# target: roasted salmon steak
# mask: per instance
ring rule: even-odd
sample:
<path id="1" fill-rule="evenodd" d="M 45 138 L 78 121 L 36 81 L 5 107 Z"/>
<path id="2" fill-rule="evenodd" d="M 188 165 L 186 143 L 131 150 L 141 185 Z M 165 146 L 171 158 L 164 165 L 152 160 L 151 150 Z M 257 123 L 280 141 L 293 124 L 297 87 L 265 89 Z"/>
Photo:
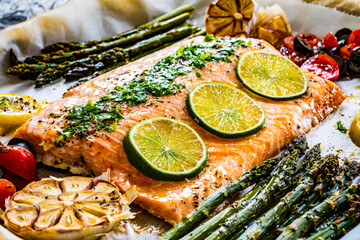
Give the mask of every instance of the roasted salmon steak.
<path id="1" fill-rule="evenodd" d="M 121 103 L 119 109 L 123 116 L 112 131 L 102 129 L 85 134 L 69 136 L 63 144 L 58 144 L 59 132 L 63 131 L 69 121 L 65 117 L 74 106 L 84 106 L 90 101 L 95 102 L 118 86 L 124 86 L 166 57 L 177 52 L 183 46 L 197 45 L 205 44 L 204 37 L 196 37 L 176 44 L 109 72 L 68 91 L 63 98 L 46 106 L 41 112 L 35 115 L 16 131 L 14 136 L 26 139 L 35 147 L 38 161 L 50 166 L 69 170 L 75 174 L 100 174 L 110 168 L 112 178 L 124 192 L 132 186 L 136 186 L 138 193 L 135 203 L 157 216 L 161 217 L 170 223 L 175 224 L 192 211 L 207 197 L 219 188 L 236 179 L 253 166 L 278 153 L 280 149 L 297 137 L 306 133 L 338 107 L 347 97 L 334 83 L 306 72 L 309 87 L 305 95 L 293 100 L 279 101 L 265 99 L 246 90 L 236 76 L 235 65 L 240 55 L 248 51 L 261 50 L 277 52 L 272 46 L 261 40 L 249 39 L 251 46 L 237 46 L 229 60 L 207 62 L 205 66 L 200 68 L 194 67 L 185 73 L 176 77 L 175 82 L 183 86 L 173 93 L 158 97 L 149 93 L 145 102 L 137 104 Z M 179 182 L 157 181 L 143 175 L 129 163 L 123 148 L 123 138 L 132 126 L 142 120 L 160 116 L 169 117 L 182 121 L 196 130 L 205 142 L 209 152 L 209 161 L 203 172 L 194 178 Z M 203 129 L 191 119 L 186 109 L 185 100 L 189 91 L 202 82 L 221 82 L 238 88 L 244 91 L 264 108 L 267 118 L 266 125 L 261 131 L 248 137 L 236 139 L 224 139 L 211 134 Z"/>

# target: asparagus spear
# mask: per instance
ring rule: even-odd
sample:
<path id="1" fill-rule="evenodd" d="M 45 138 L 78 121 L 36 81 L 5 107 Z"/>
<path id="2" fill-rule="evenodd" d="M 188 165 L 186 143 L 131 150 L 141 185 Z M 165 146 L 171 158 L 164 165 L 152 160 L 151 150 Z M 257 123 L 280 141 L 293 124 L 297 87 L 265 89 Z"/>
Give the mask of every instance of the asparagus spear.
<path id="1" fill-rule="evenodd" d="M 133 51 L 134 56 L 129 56 L 129 58 L 124 61 L 113 64 L 110 64 L 99 70 L 94 70 L 94 68 L 81 69 L 77 71 L 74 71 L 74 69 L 71 69 L 62 76 L 68 81 L 73 80 L 78 80 L 77 86 L 89 80 L 107 72 L 116 68 L 143 57 L 154 52 L 162 49 L 168 46 L 177 42 L 179 42 L 179 40 L 175 40 L 177 41 L 170 42 L 159 46 L 160 47 L 152 48 L 143 52 L 140 52 L 137 54 Z M 194 31 L 195 33 L 188 37 L 200 36 L 199 35 L 204 35 L 204 30 L 202 30 L 197 26 L 193 26 L 194 28 L 193 32 Z"/>
<path id="2" fill-rule="evenodd" d="M 288 240 L 297 239 L 302 237 L 313 228 L 320 224 L 323 218 L 331 214 L 338 209 L 343 206 L 353 201 L 359 201 L 359 196 L 360 184 L 353 184 L 348 188 L 338 194 L 336 194 L 325 200 L 318 205 L 307 212 L 297 219 L 291 224 L 285 228 L 284 232 L 276 240 Z"/>
<path id="3" fill-rule="evenodd" d="M 191 230 L 195 228 L 200 222 L 208 217 L 212 210 L 214 209 L 228 197 L 233 195 L 233 194 L 246 188 L 265 178 L 270 175 L 273 171 L 275 167 L 281 159 L 281 157 L 277 157 L 265 161 L 262 163 L 254 167 L 247 172 L 240 178 L 215 192 L 199 205 L 200 206 L 187 216 L 179 223 L 159 239 L 165 240 L 166 239 L 178 239 L 187 234 Z M 285 152 L 285 157 L 291 150 L 296 149 L 300 152 L 306 151 L 307 147 L 307 143 L 305 137 L 301 136 L 293 141 L 292 143 L 287 146 L 287 150 Z"/>
<path id="4" fill-rule="evenodd" d="M 213 231 L 221 224 L 225 221 L 223 220 L 226 219 L 242 209 L 254 199 L 262 189 L 268 179 L 262 181 L 254 186 L 252 190 L 250 191 L 240 199 L 236 201 L 228 207 L 215 216 L 210 219 L 205 223 L 183 237 L 182 236 L 181 240 L 196 239 L 203 239 L 207 236 Z"/>
<path id="5" fill-rule="evenodd" d="M 13 66 L 17 65 L 22 63 L 23 62 L 19 61 L 17 57 L 12 48 L 9 50 L 9 55 L 10 65 Z"/>
<path id="6" fill-rule="evenodd" d="M 90 76 L 84 76 L 81 72 L 80 76 L 75 76 L 71 74 L 68 72 L 64 74 L 64 78 L 68 81 L 74 80 L 78 80 L 79 81 L 70 88 L 73 88 L 82 84 L 83 83 L 88 81 L 96 77 L 114 69 L 136 60 L 152 53 L 162 49 L 176 42 L 178 41 L 174 42 L 172 42 L 164 44 L 156 48 L 154 48 L 134 56 L 127 61 L 122 61 L 106 67 L 98 71 L 96 71 L 91 74 L 88 75 Z"/>
<path id="7" fill-rule="evenodd" d="M 334 238 L 338 238 L 345 234 L 347 231 L 360 222 L 360 204 L 357 202 L 352 204 L 350 208 L 334 221 L 327 227 L 318 231 L 318 230 L 315 232 L 309 237 L 305 239 L 309 240 L 316 240 Z"/>
<path id="8" fill-rule="evenodd" d="M 123 49 L 119 48 L 115 48 L 107 51 L 100 54 L 89 56 L 89 57 L 70 62 L 66 62 L 53 68 L 49 68 L 45 71 L 39 75 L 34 84 L 38 87 L 42 86 L 47 83 L 49 83 L 56 79 L 60 77 L 68 71 L 73 68 L 79 66 L 84 66 L 81 64 L 95 65 L 100 62 L 102 62 L 108 65 L 112 65 L 122 61 L 126 61 L 129 57 L 133 57 L 143 52 L 153 48 L 156 48 L 166 43 L 175 41 L 186 37 L 190 35 L 195 31 L 199 29 L 197 26 L 183 26 L 171 30 L 167 32 L 153 37 L 140 42 L 130 47 Z"/>
<path id="9" fill-rule="evenodd" d="M 99 40 L 93 40 L 85 42 L 60 42 L 52 44 L 48 46 L 41 50 L 44 53 L 48 53 L 55 52 L 61 50 L 65 52 L 68 52 L 92 47 L 98 44 L 113 41 L 124 38 L 139 32 L 145 28 L 149 28 L 153 25 L 157 23 L 171 19 L 175 17 L 184 13 L 190 13 L 195 9 L 189 5 L 183 5 L 176 9 L 153 20 L 149 22 L 139 26 L 133 29 L 115 35 L 109 36 Z"/>
<path id="10" fill-rule="evenodd" d="M 31 76 L 36 76 L 38 75 L 45 70 L 50 67 L 54 67 L 58 65 L 56 64 L 44 63 L 40 62 L 36 64 L 32 64 L 22 63 L 11 67 L 6 70 L 6 73 L 12 75 L 16 75 L 24 77 Z"/>
<path id="11" fill-rule="evenodd" d="M 312 194 L 301 203 L 295 212 L 286 217 L 286 220 L 281 223 L 278 227 L 280 229 L 284 228 L 290 224 L 296 219 L 328 197 L 334 192 L 338 191 L 342 189 L 346 189 L 348 185 L 347 183 L 351 183 L 355 177 L 359 175 L 359 163 L 345 161 L 344 165 L 339 168 L 339 162 L 340 160 L 337 155 L 332 157 L 336 159 L 337 165 L 332 166 L 334 168 L 325 168 L 326 171 L 322 173 L 322 182 L 316 186 Z"/>
<path id="12" fill-rule="evenodd" d="M 139 41 L 155 35 L 169 30 L 175 27 L 180 25 L 190 18 L 190 13 L 186 12 L 175 17 L 155 24 L 138 32 L 123 38 L 110 42 L 106 42 L 97 44 L 91 47 L 70 52 L 59 51 L 54 53 L 50 53 L 38 55 L 26 58 L 25 61 L 27 63 L 32 63 L 45 62 L 50 63 L 57 62 L 70 61 L 81 58 L 88 55 L 101 52 L 117 47 L 123 47 L 127 45 L 132 44 Z"/>
<path id="13" fill-rule="evenodd" d="M 245 226 L 253 219 L 258 216 L 268 208 L 280 198 L 299 179 L 296 178 L 297 172 L 297 166 L 299 158 L 298 150 L 294 150 L 287 158 L 281 169 L 277 172 L 273 174 L 273 176 L 269 182 L 266 186 L 250 204 L 245 208 L 236 213 L 227 219 L 219 228 L 206 238 L 208 240 L 216 240 L 225 239 L 240 230 Z"/>
<path id="14" fill-rule="evenodd" d="M 282 220 L 293 206 L 296 203 L 302 198 L 309 195 L 316 181 L 318 175 L 324 167 L 331 165 L 336 165 L 336 159 L 330 156 L 322 159 L 314 165 L 314 167 L 308 173 L 306 177 L 300 180 L 301 183 L 291 192 L 281 199 L 279 203 L 274 207 L 267 212 L 250 226 L 246 230 L 246 231 L 237 238 L 238 240 L 251 239 L 261 239 L 267 231 Z M 319 145 L 313 154 L 320 155 L 320 150 Z"/>

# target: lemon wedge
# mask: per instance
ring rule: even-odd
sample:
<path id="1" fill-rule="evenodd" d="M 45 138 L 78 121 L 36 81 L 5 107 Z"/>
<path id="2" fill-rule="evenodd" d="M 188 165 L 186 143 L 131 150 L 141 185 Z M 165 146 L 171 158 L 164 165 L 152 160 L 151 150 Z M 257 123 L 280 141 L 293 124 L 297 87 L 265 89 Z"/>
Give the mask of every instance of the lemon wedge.
<path id="1" fill-rule="evenodd" d="M 7 133 L 14 127 L 22 124 L 26 122 L 29 118 L 42 109 L 41 104 L 36 100 L 30 96 L 14 94 L 0 94 L 0 135 L 3 135 Z"/>

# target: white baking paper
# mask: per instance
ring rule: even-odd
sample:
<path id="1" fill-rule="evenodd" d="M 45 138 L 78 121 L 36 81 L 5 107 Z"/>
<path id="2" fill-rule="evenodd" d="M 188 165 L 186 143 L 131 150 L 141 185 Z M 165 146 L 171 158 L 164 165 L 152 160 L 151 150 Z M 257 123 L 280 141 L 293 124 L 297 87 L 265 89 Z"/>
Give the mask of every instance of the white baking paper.
<path id="1" fill-rule="evenodd" d="M 34 88 L 32 81 L 23 81 L 11 76 L 6 75 L 5 71 L 9 64 L 7 57 L 9 48 L 13 48 L 16 54 L 21 58 L 39 53 L 40 49 L 49 44 L 59 41 L 83 41 L 97 39 L 129 29 L 146 22 L 179 6 L 185 4 L 193 5 L 195 9 L 191 21 L 203 26 L 205 13 L 210 0 L 71 0 L 70 2 L 58 8 L 40 15 L 28 21 L 0 31 L 0 93 L 15 93 L 29 95 L 41 101 L 53 101 L 59 99 L 69 86 L 73 84 L 59 81 L 41 88 Z M 291 24 L 294 33 L 313 33 L 322 38 L 329 31 L 336 31 L 344 26 L 353 29 L 360 27 L 360 18 L 321 6 L 308 4 L 295 0 L 258 0 L 259 6 L 265 6 L 277 3 L 283 8 Z M 321 143 L 326 152 L 338 152 L 342 155 L 356 159 L 360 159 L 360 151 L 350 140 L 348 136 L 335 129 L 335 122 L 341 120 L 347 128 L 360 109 L 360 89 L 355 87 L 360 86 L 360 79 L 354 79 L 350 81 L 338 81 L 337 83 L 346 94 L 351 95 L 339 109 L 316 127 L 307 135 L 311 144 Z M 147 216 L 145 221 L 148 229 L 155 232 L 166 228 L 161 221 Z M 6 141 L 10 135 L 4 137 L 0 137 L 0 141 Z"/>

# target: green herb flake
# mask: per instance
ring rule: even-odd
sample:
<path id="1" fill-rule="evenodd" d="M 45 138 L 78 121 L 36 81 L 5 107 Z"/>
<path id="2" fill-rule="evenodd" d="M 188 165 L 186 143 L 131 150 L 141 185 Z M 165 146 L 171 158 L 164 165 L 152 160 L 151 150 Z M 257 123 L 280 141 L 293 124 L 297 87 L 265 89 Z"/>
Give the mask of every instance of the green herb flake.
<path id="1" fill-rule="evenodd" d="M 197 71 L 195 72 L 197 77 L 200 78 L 202 75 L 201 76 L 200 72 Z"/>
<path id="2" fill-rule="evenodd" d="M 337 121 L 336 124 L 336 129 L 338 130 L 342 133 L 346 134 L 348 130 L 343 124 L 341 121 Z"/>
<path id="3" fill-rule="evenodd" d="M 204 39 L 205 42 L 211 42 L 216 39 L 213 34 L 206 34 L 205 38 Z"/>
<path id="4" fill-rule="evenodd" d="M 12 102 L 10 101 L 12 100 L 7 97 L 2 97 L 0 100 L 0 105 L 2 105 L 8 102 Z"/>

